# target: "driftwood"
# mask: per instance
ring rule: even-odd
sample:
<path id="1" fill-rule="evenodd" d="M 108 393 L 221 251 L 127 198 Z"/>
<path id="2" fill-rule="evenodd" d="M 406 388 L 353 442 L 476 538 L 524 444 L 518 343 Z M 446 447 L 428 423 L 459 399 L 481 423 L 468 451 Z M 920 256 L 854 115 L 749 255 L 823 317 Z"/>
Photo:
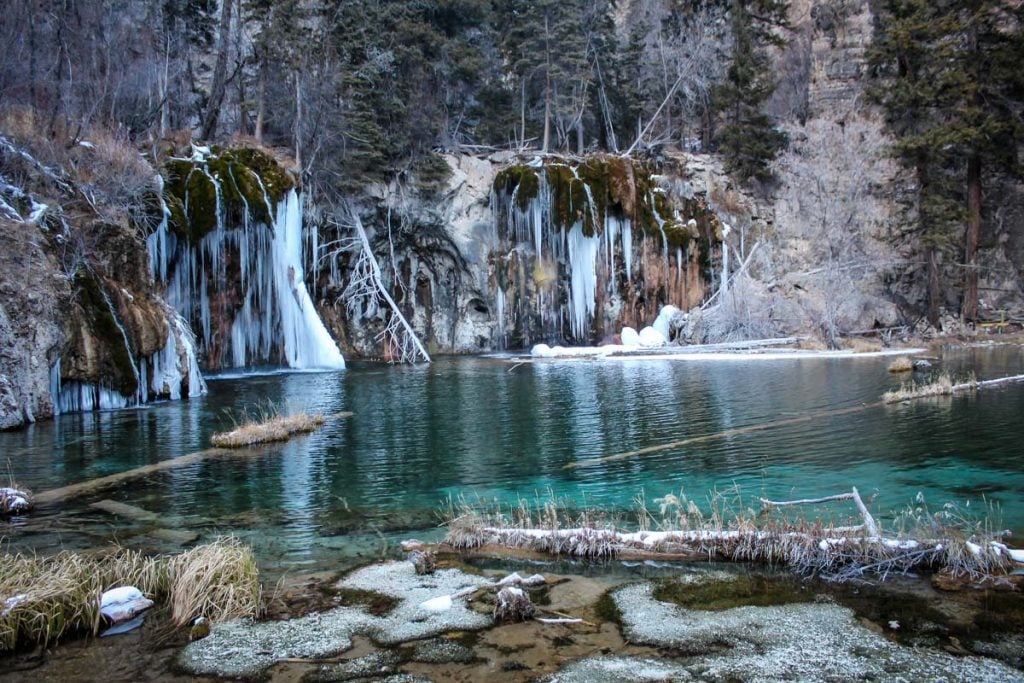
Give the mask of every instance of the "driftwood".
<path id="1" fill-rule="evenodd" d="M 789 501 L 773 501 L 762 498 L 760 500 L 765 510 L 781 507 L 821 504 L 821 503 L 845 500 L 853 500 L 864 521 L 864 528 L 871 538 L 881 538 L 881 533 L 879 527 L 863 502 L 856 487 L 852 487 L 852 492 L 814 499 L 808 499 Z"/>

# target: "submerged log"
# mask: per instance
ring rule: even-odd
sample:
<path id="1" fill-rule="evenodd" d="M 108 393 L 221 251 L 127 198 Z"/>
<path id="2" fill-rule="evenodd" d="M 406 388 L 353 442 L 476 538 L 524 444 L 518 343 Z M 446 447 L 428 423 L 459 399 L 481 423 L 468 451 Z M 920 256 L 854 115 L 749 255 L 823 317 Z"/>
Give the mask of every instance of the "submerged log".
<path id="1" fill-rule="evenodd" d="M 263 451 L 256 451 L 249 449 L 210 448 L 130 470 L 42 492 L 35 496 L 35 503 L 50 503 L 88 494 L 134 479 L 148 476 L 162 471 L 187 466 L 211 458 L 233 456 L 240 457 Z M 352 416 L 351 412 L 342 412 L 328 417 L 335 418 L 346 418 Z"/>

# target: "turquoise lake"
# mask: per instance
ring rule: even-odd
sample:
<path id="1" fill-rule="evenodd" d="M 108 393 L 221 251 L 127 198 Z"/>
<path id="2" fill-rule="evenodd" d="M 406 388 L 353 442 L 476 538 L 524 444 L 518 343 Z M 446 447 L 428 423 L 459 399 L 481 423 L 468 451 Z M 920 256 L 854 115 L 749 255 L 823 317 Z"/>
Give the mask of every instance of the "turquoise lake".
<path id="1" fill-rule="evenodd" d="M 586 505 L 628 512 L 641 492 L 652 510 L 655 498 L 682 491 L 701 502 L 709 491 L 738 486 L 744 496 L 781 499 L 823 496 L 858 487 L 883 523 L 922 494 L 932 512 L 952 501 L 973 512 L 994 505 L 996 525 L 1016 531 L 1015 545 L 1024 541 L 1024 384 L 909 404 L 878 405 L 882 393 L 901 382 L 886 370 L 891 357 L 713 361 L 631 360 L 522 362 L 509 357 L 458 357 L 415 368 L 352 362 L 346 371 L 211 377 L 207 397 L 131 410 L 66 416 L 0 435 L 0 462 L 14 480 L 37 492 L 134 468 L 208 448 L 210 435 L 271 404 L 287 411 L 354 412 L 350 419 L 331 419 L 320 431 L 243 456 L 206 459 L 87 496 L 42 506 L 30 517 L 0 523 L 0 536 L 10 550 L 50 551 L 118 543 L 151 547 L 147 523 L 119 518 L 89 507 L 89 503 L 108 498 L 159 513 L 161 527 L 196 531 L 205 537 L 229 532 L 253 544 L 262 563 L 274 570 L 330 568 L 386 553 L 403 537 L 438 538 L 438 511 L 449 496 L 514 503 L 520 498 L 564 497 L 572 507 Z M 935 368 L 983 379 L 1024 372 L 1024 350 L 1017 345 L 945 350 Z M 601 462 L 597 459 L 686 440 L 686 444 Z"/>

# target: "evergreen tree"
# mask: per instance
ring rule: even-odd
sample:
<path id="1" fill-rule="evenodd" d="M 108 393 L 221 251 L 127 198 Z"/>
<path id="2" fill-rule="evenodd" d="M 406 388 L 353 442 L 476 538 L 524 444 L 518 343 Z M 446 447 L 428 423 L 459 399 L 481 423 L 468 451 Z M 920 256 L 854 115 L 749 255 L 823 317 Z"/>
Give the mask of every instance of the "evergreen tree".
<path id="1" fill-rule="evenodd" d="M 725 158 L 727 169 L 743 180 L 754 178 L 765 181 L 770 175 L 768 165 L 788 143 L 787 135 L 775 127 L 771 117 L 763 112 L 763 107 L 775 88 L 771 73 L 771 63 L 766 53 L 765 44 L 780 42 L 774 28 L 785 25 L 786 3 L 769 0 L 765 2 L 731 0 L 732 57 L 724 80 L 714 91 L 715 107 L 723 122 L 714 138 L 719 150 Z"/>
<path id="2" fill-rule="evenodd" d="M 1024 97 L 1024 79 L 1020 67 L 1024 46 L 1020 30 L 1024 9 L 1012 0 L 887 0 L 881 5 L 876 27 L 876 39 L 868 58 L 879 81 L 871 94 L 885 108 L 888 124 L 896 139 L 893 152 L 903 164 L 914 171 L 918 182 L 918 229 L 928 264 L 928 319 L 937 327 L 942 294 L 937 255 L 962 240 L 965 272 L 961 315 L 969 320 L 977 319 L 978 291 L 977 253 L 982 219 L 984 165 L 1011 170 L 1015 168 L 1015 151 L 1023 129 L 1018 113 Z"/>

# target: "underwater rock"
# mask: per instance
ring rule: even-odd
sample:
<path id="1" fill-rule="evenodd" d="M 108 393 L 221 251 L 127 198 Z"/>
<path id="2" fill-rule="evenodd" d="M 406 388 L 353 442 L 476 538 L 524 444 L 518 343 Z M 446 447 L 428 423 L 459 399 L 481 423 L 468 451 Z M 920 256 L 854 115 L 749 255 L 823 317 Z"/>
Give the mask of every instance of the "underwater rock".
<path id="1" fill-rule="evenodd" d="M 411 656 L 411 661 L 434 664 L 453 663 L 467 664 L 475 661 L 477 657 L 472 649 L 457 642 L 444 638 L 435 638 L 415 643 Z"/>
<path id="2" fill-rule="evenodd" d="M 320 668 L 306 675 L 301 679 L 305 683 L 331 683 L 369 678 L 375 678 L 385 674 L 393 673 L 398 666 L 403 662 L 403 658 L 398 652 L 390 651 L 381 651 Z"/>
<path id="3" fill-rule="evenodd" d="M 100 609 L 101 615 L 114 623 L 125 621 L 133 618 L 153 606 L 154 602 L 146 598 L 140 590 L 133 586 L 122 586 L 103 592 L 100 601 Z"/>
<path id="4" fill-rule="evenodd" d="M 903 647 L 864 627 L 849 609 L 830 604 L 802 603 L 764 607 L 745 606 L 717 611 L 690 610 L 654 599 L 652 584 L 642 582 L 616 590 L 610 594 L 621 615 L 623 635 L 629 643 L 666 648 L 696 654 L 685 666 L 688 672 L 701 679 L 723 680 L 728 679 L 873 680 L 1024 681 L 1024 674 L 992 660 L 978 657 L 956 657 L 932 649 Z"/>

